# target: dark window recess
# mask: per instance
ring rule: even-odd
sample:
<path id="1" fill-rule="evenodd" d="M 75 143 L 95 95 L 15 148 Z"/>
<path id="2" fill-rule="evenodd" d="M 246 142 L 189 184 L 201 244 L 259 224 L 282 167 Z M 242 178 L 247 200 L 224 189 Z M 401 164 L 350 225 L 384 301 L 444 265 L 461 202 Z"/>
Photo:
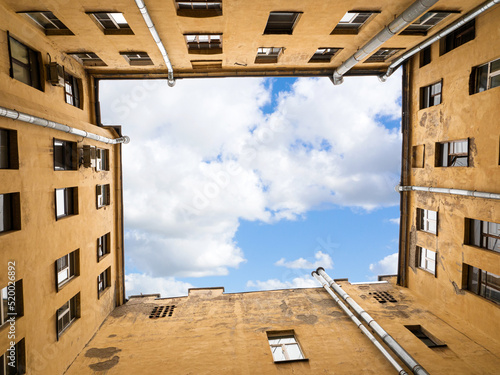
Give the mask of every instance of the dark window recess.
<path id="1" fill-rule="evenodd" d="M 40 53 L 26 46 L 10 36 L 9 35 L 8 40 L 10 56 L 10 76 L 43 92 L 41 76 L 41 57 Z"/>
<path id="2" fill-rule="evenodd" d="M 376 301 L 377 300 L 380 303 L 385 303 L 389 302 L 394 303 L 398 301 L 389 293 L 387 292 L 369 292 L 369 295 L 372 295 Z"/>
<path id="3" fill-rule="evenodd" d="M 54 137 L 54 170 L 58 171 L 67 170 L 77 170 L 77 149 L 76 142 L 65 141 L 56 139 Z"/>
<path id="4" fill-rule="evenodd" d="M 207 70 L 216 69 L 221 69 L 222 67 L 222 60 L 192 60 L 191 63 L 193 69 Z"/>
<path id="5" fill-rule="evenodd" d="M 480 269 L 469 265 L 464 264 L 464 270 L 467 276 L 467 282 L 466 289 L 473 293 L 483 297 L 489 300 L 500 304 L 500 276 Z"/>
<path id="6" fill-rule="evenodd" d="M 500 58 L 480 66 L 472 68 L 470 79 L 470 86 L 469 93 L 470 95 L 494 88 L 500 86 Z"/>
<path id="7" fill-rule="evenodd" d="M 122 13 L 116 12 L 95 12 L 90 14 L 91 16 L 103 30 L 104 34 L 109 35 L 132 35 L 134 34 L 131 29 Z"/>
<path id="8" fill-rule="evenodd" d="M 466 234 L 468 234 L 466 240 L 466 244 L 494 251 L 500 253 L 500 224 L 491 222 L 474 219 L 466 219 Z"/>
<path id="9" fill-rule="evenodd" d="M 399 48 L 381 48 L 373 54 L 366 60 L 363 62 L 368 63 L 373 63 L 384 62 L 386 61 L 403 49 Z"/>
<path id="10" fill-rule="evenodd" d="M 110 186 L 111 185 L 108 184 L 104 185 L 97 185 L 96 188 L 96 200 L 97 208 L 100 208 L 104 206 L 110 205 Z"/>
<path id="11" fill-rule="evenodd" d="M 263 34 L 292 34 L 295 26 L 301 13 L 299 12 L 271 12 L 269 16 L 267 24 Z"/>
<path id="12" fill-rule="evenodd" d="M 86 66 L 106 66 L 106 65 L 98 56 L 98 55 L 92 52 L 69 52 L 71 53 L 67 53 L 70 55 L 83 65 Z"/>
<path id="13" fill-rule="evenodd" d="M 121 54 L 129 64 L 129 65 L 134 66 L 153 65 L 153 62 L 149 56 L 146 52 L 120 52 L 120 56 Z"/>
<path id="14" fill-rule="evenodd" d="M 369 19 L 373 14 L 380 13 L 377 11 L 357 11 L 353 10 L 346 13 L 339 22 L 330 34 L 358 34 L 361 28 Z"/>
<path id="15" fill-rule="evenodd" d="M 420 67 L 422 67 L 430 63 L 431 61 L 431 46 L 429 46 L 420 51 Z"/>
<path id="16" fill-rule="evenodd" d="M 55 264 L 56 284 L 56 290 L 59 291 L 62 286 L 66 284 L 75 277 L 79 276 L 80 272 L 79 261 L 79 250 L 76 250 L 56 260 Z"/>
<path id="17" fill-rule="evenodd" d="M 474 39 L 475 37 L 475 18 L 464 25 L 442 38 L 440 42 L 441 55 L 442 55 Z"/>
<path id="18" fill-rule="evenodd" d="M 405 327 L 409 330 L 418 338 L 430 348 L 441 347 L 443 347 L 447 345 L 445 344 L 436 338 L 432 335 L 420 325 L 406 325 Z"/>
<path id="19" fill-rule="evenodd" d="M 25 345 L 24 338 L 15 344 L 15 351 L 16 355 L 13 361 L 9 358 L 10 354 L 10 351 L 6 351 L 3 355 L 0 355 L 0 375 L 15 375 L 26 374 L 26 362 Z M 13 367 L 9 364 L 13 362 Z"/>
<path id="20" fill-rule="evenodd" d="M 420 109 L 422 109 L 441 104 L 442 100 L 442 81 L 433 84 L 425 87 L 420 88 Z"/>
<path id="21" fill-rule="evenodd" d="M 37 24 L 39 27 L 43 29 L 46 35 L 74 35 L 52 12 L 48 11 L 41 12 L 24 12 L 24 14 Z"/>
<path id="22" fill-rule="evenodd" d="M 9 129 L 0 129 L 0 169 L 19 169 L 18 149 L 17 142 L 17 131 Z"/>
<path id="23" fill-rule="evenodd" d="M 98 238 L 97 243 L 97 257 L 98 261 L 105 255 L 110 253 L 110 233 L 108 233 Z"/>
<path id="24" fill-rule="evenodd" d="M 78 108 L 82 108 L 80 98 L 81 80 L 77 78 L 68 73 L 65 73 L 65 99 L 66 103 L 70 104 Z"/>
<path id="25" fill-rule="evenodd" d="M 78 293 L 57 310 L 56 315 L 57 340 L 61 335 L 74 321 L 80 317 L 80 293 Z"/>
<path id="26" fill-rule="evenodd" d="M 101 294 L 108 288 L 111 286 L 111 267 L 108 267 L 105 271 L 100 274 L 97 279 L 98 294 L 98 298 L 100 298 Z"/>
<path id="27" fill-rule="evenodd" d="M 184 34 L 189 54 L 218 54 L 222 53 L 222 34 Z"/>
<path id="28" fill-rule="evenodd" d="M 78 214 L 78 191 L 76 186 L 71 188 L 55 189 L 55 194 L 56 220 L 66 216 Z"/>
<path id="29" fill-rule="evenodd" d="M 309 63 L 317 62 L 320 63 L 329 63 L 334 55 L 339 51 L 342 49 L 340 48 L 323 48 L 325 47 L 317 49 L 317 50 L 314 54 L 309 61 Z"/>
<path id="30" fill-rule="evenodd" d="M 24 312 L 23 305 L 23 285 L 22 280 L 17 280 L 14 285 L 14 289 L 12 289 L 12 284 L 0 289 L 0 327 L 8 323 L 10 318 L 15 314 L 16 319 L 22 317 Z M 15 301 L 12 300 L 12 297 L 9 301 L 9 295 L 11 298 L 14 291 L 15 295 Z M 15 304 L 11 303 L 15 302 Z"/>
<path id="31" fill-rule="evenodd" d="M 437 11 L 431 11 L 426 13 L 420 17 L 398 35 L 427 35 L 427 32 L 452 13 L 453 12 Z"/>
<path id="32" fill-rule="evenodd" d="M 10 193 L 8 194 L 0 194 L 0 233 L 2 233 L 21 229 L 20 204 L 20 193 Z"/>
<path id="33" fill-rule="evenodd" d="M 467 167 L 469 163 L 468 164 L 469 152 L 468 139 L 463 139 L 465 140 L 461 140 L 439 143 L 436 144 L 436 167 Z"/>
<path id="34" fill-rule="evenodd" d="M 202 18 L 207 17 L 222 16 L 222 0 L 176 0 L 177 10 L 177 16 L 196 17 Z"/>
<path id="35" fill-rule="evenodd" d="M 155 319 L 159 318 L 170 317 L 173 315 L 173 310 L 174 312 L 175 305 L 169 305 L 165 306 L 158 306 L 154 307 L 149 316 L 150 319 Z"/>

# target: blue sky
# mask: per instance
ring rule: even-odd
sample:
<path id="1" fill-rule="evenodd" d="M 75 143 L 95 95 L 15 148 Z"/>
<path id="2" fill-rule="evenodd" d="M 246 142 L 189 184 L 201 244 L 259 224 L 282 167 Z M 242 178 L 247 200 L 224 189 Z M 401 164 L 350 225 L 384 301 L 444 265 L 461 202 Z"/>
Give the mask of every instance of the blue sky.
<path id="1" fill-rule="evenodd" d="M 123 147 L 125 221 L 126 281 L 127 294 L 160 292 L 164 296 L 184 295 L 189 287 L 224 286 L 228 293 L 264 289 L 317 286 L 309 274 L 316 266 L 323 265 L 334 277 L 347 277 L 352 281 L 372 281 L 377 274 L 395 271 L 398 235 L 399 197 L 393 188 L 399 181 L 400 151 L 400 79 L 395 75 L 384 85 L 374 77 L 348 78 L 342 86 L 333 86 L 327 78 L 292 78 L 179 80 L 174 88 L 169 88 L 164 81 L 101 81 L 101 108 L 103 124 L 120 124 L 133 141 Z"/>

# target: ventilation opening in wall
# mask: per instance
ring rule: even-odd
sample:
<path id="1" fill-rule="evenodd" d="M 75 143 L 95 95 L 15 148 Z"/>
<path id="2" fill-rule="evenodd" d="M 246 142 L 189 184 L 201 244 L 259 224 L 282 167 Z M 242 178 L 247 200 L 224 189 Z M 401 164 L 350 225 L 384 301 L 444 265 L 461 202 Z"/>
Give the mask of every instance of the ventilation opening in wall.
<path id="1" fill-rule="evenodd" d="M 369 294 L 371 295 L 380 303 L 392 302 L 393 303 L 397 302 L 397 301 L 390 293 L 386 292 L 370 292 Z"/>
<path id="2" fill-rule="evenodd" d="M 151 319 L 155 319 L 167 317 L 171 317 L 173 314 L 173 310 L 174 312 L 175 305 L 170 305 L 166 306 L 157 306 L 153 308 L 149 317 Z"/>

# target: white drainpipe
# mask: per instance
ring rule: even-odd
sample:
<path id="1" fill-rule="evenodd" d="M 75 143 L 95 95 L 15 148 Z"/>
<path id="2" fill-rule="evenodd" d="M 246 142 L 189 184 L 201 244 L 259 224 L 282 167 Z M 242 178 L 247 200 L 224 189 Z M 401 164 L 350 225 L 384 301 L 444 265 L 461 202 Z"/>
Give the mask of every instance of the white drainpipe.
<path id="1" fill-rule="evenodd" d="M 341 308 L 351 319 L 356 325 L 370 340 L 384 356 L 398 372 L 401 375 L 407 375 L 407 373 L 400 365 L 361 322 L 357 318 L 347 307 L 332 291 L 328 286 L 327 282 L 313 270 L 312 275 L 313 277 L 322 284 L 323 288 L 327 291 L 334 300 Z"/>
<path id="2" fill-rule="evenodd" d="M 343 75 L 353 67 L 392 37 L 398 33 L 422 14 L 434 5 L 439 0 L 417 0 L 380 32 L 343 63 L 334 71 L 332 79 L 333 85 L 340 85 L 343 81 Z"/>
<path id="3" fill-rule="evenodd" d="M 496 4 L 500 3 L 500 0 L 489 0 L 477 7 L 473 10 L 457 20 L 424 42 L 411 49 L 402 55 L 389 66 L 387 72 L 378 78 L 383 82 L 396 70 L 396 68 L 406 60 L 421 50 L 429 46 L 440 39 L 444 37 L 458 28 L 475 18 L 480 14 L 494 6 Z"/>
<path id="4" fill-rule="evenodd" d="M 143 0 L 135 0 L 136 3 L 146 23 L 148 28 L 162 55 L 168 70 L 168 80 L 167 82 L 170 87 L 173 87 L 175 85 L 175 81 L 173 73 L 173 68 L 170 61 L 166 50 L 156 29 Z"/>
<path id="5" fill-rule="evenodd" d="M 416 186 L 396 186 L 396 191 L 402 192 L 405 191 L 420 191 L 436 193 L 448 194 L 453 195 L 468 196 L 489 199 L 500 200 L 500 194 L 496 193 L 475 191 L 459 189 L 445 188 L 426 187 Z"/>
<path id="6" fill-rule="evenodd" d="M 319 267 L 316 271 L 319 275 L 323 277 L 334 291 L 354 310 L 383 341 L 403 362 L 414 374 L 421 375 L 430 375 L 427 371 L 392 337 L 365 311 L 336 283 L 332 280 L 322 267 Z"/>
<path id="7" fill-rule="evenodd" d="M 101 142 L 108 144 L 119 144 L 121 143 L 126 144 L 130 142 L 130 138 L 127 136 L 120 137 L 115 139 L 105 137 L 92 133 L 91 133 L 56 122 L 47 120 L 42 118 L 17 111 L 0 106 L 0 116 L 36 125 L 61 131 L 67 133 L 79 136 Z"/>

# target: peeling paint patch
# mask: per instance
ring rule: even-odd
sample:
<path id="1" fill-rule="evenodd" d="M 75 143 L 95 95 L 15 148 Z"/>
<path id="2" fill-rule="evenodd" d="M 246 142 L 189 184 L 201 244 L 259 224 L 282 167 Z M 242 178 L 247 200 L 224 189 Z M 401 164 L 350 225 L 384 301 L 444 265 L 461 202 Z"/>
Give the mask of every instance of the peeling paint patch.
<path id="1" fill-rule="evenodd" d="M 315 315 L 297 315 L 296 318 L 308 324 L 314 324 L 318 321 L 318 317 Z"/>
<path id="2" fill-rule="evenodd" d="M 92 348 L 88 350 L 87 351 L 85 355 L 86 357 L 95 358 L 108 358 L 121 351 L 121 349 L 114 347 L 108 347 L 106 348 Z"/>
<path id="3" fill-rule="evenodd" d="M 112 338 L 118 336 L 116 334 L 112 334 L 108 336 L 108 338 Z"/>
<path id="4" fill-rule="evenodd" d="M 89 368 L 93 370 L 94 371 L 106 371 L 112 368 L 117 365 L 119 361 L 119 356 L 115 356 L 111 359 L 103 362 L 99 362 L 94 364 L 89 365 Z"/>

